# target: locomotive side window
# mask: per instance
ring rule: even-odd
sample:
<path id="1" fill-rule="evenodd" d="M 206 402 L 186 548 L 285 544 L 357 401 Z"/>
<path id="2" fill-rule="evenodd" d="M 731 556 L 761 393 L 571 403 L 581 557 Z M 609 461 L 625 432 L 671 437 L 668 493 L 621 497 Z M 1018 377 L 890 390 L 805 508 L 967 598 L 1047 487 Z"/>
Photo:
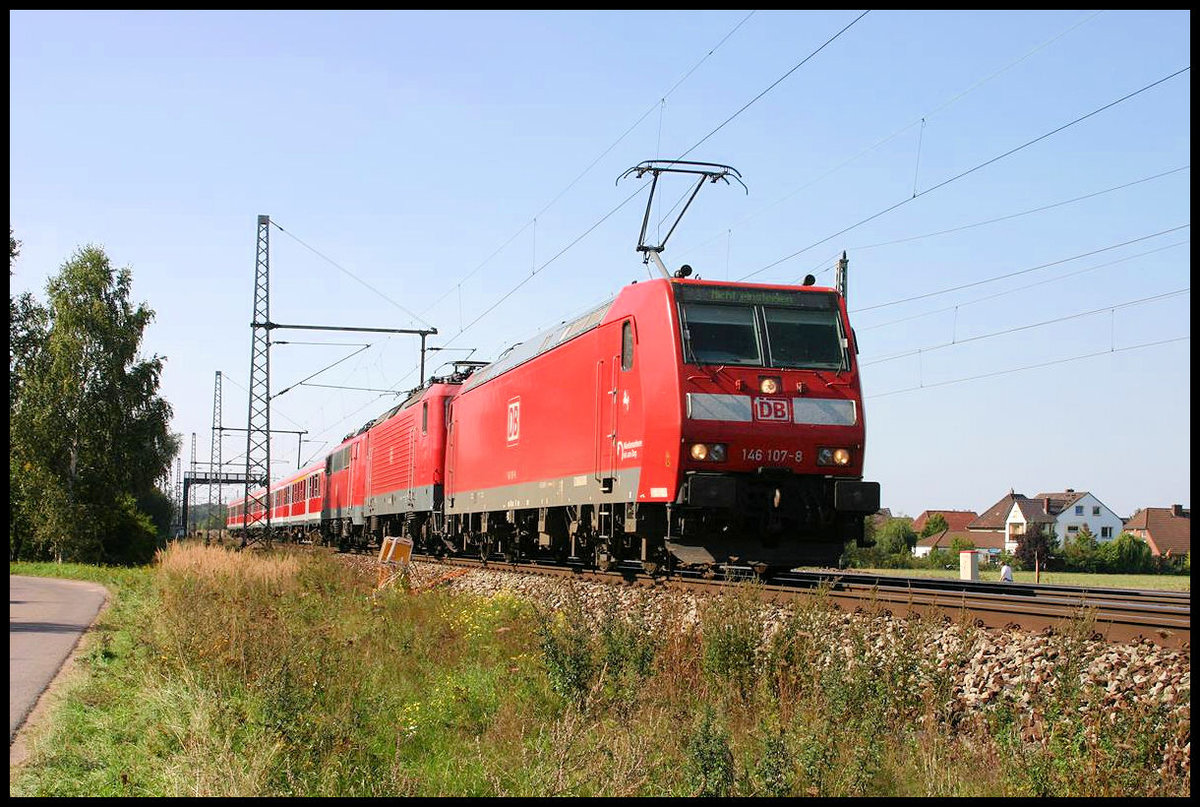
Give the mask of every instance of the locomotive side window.
<path id="1" fill-rule="evenodd" d="M 772 308 L 764 308 L 765 319 L 772 366 L 779 367 L 823 369 L 843 369 L 842 345 L 836 312 L 831 310 L 811 310 Z"/>
<path id="2" fill-rule="evenodd" d="M 422 407 L 422 421 L 421 432 L 423 435 L 427 433 L 428 421 L 428 402 L 423 402 Z"/>
<path id="3" fill-rule="evenodd" d="M 762 351 L 755 322 L 754 309 L 750 306 L 719 305 L 698 303 L 684 303 L 680 305 L 683 317 L 684 354 L 696 363 L 763 365 Z"/>
<path id="4" fill-rule="evenodd" d="M 632 322 L 628 320 L 624 322 L 622 329 L 622 342 L 621 369 L 624 371 L 632 370 L 634 357 L 634 343 L 632 327 Z"/>

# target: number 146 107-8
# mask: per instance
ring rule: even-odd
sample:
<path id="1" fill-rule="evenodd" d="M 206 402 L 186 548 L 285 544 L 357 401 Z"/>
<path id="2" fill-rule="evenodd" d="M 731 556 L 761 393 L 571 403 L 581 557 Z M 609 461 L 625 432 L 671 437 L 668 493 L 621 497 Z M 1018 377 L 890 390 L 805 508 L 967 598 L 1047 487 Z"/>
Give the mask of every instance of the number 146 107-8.
<path id="1" fill-rule="evenodd" d="M 802 451 L 778 448 L 742 448 L 742 460 L 754 462 L 790 462 L 800 463 L 802 459 Z"/>

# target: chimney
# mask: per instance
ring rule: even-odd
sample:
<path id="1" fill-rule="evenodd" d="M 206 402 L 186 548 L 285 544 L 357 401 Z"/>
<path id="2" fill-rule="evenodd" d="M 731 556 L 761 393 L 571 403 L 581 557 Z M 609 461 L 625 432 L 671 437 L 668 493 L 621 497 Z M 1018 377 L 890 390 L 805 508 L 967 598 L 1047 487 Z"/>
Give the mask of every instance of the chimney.
<path id="1" fill-rule="evenodd" d="M 1183 517 L 1183 509 L 1181 504 L 1173 504 L 1171 508 L 1171 515 L 1175 517 Z"/>
<path id="2" fill-rule="evenodd" d="M 1043 498 L 1043 503 L 1044 511 L 1047 515 L 1051 513 L 1051 500 L 1048 496 Z"/>
<path id="3" fill-rule="evenodd" d="M 1075 492 L 1074 489 L 1068 488 L 1066 490 L 1067 493 L 1073 493 Z"/>

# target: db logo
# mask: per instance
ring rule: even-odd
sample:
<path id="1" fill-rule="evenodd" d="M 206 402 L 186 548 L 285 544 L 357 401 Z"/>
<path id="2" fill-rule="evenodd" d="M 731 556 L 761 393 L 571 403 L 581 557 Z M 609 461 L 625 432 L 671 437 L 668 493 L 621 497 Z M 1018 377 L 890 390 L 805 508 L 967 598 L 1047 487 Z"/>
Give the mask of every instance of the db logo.
<path id="1" fill-rule="evenodd" d="M 764 398 L 753 398 L 753 405 L 754 420 L 759 421 L 777 421 L 788 422 L 792 420 L 790 399 Z"/>
<path id="2" fill-rule="evenodd" d="M 519 438 L 520 418 L 520 399 L 518 397 L 510 400 L 507 406 L 507 444 L 511 446 L 517 443 Z"/>

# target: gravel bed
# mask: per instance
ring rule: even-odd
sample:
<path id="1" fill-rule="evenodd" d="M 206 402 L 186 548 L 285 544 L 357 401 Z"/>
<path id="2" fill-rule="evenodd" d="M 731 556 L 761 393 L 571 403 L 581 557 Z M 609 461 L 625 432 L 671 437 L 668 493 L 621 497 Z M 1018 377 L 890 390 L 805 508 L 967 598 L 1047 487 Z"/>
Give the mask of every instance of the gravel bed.
<path id="1" fill-rule="evenodd" d="M 918 634 L 924 642 L 922 658 L 934 654 L 938 669 L 953 677 L 949 710 L 966 715 L 1003 703 L 1027 708 L 1044 687 L 1053 687 L 1060 666 L 1072 663 L 1079 672 L 1080 684 L 1097 684 L 1103 691 L 1100 707 L 1107 715 L 1126 705 L 1162 705 L 1190 725 L 1190 649 L 1166 649 L 1146 640 L 1131 644 L 1111 644 L 1089 639 L 1070 642 L 1059 636 L 1016 630 L 996 631 L 945 623 Z M 664 630 L 667 620 L 681 629 L 697 626 L 703 605 L 704 595 L 637 586 L 621 586 L 498 570 L 470 569 L 418 561 L 410 565 L 409 587 L 419 590 L 437 587 L 463 594 L 487 597 L 502 593 L 526 599 L 547 610 L 559 610 L 571 604 L 582 605 L 584 612 L 596 617 L 615 607 L 622 613 L 639 614 L 651 630 Z M 834 633 L 867 635 L 868 653 L 882 658 L 909 633 L 902 618 L 861 614 L 837 613 L 824 616 L 821 633 Z M 758 605 L 765 641 L 793 615 L 790 606 Z M 379 572 L 373 557 L 343 556 L 373 580 Z M 1169 754 L 1190 769 L 1190 730 Z M 852 660 L 855 652 L 848 638 L 842 641 L 843 660 Z M 838 655 L 835 644 L 827 649 L 826 662 Z"/>

